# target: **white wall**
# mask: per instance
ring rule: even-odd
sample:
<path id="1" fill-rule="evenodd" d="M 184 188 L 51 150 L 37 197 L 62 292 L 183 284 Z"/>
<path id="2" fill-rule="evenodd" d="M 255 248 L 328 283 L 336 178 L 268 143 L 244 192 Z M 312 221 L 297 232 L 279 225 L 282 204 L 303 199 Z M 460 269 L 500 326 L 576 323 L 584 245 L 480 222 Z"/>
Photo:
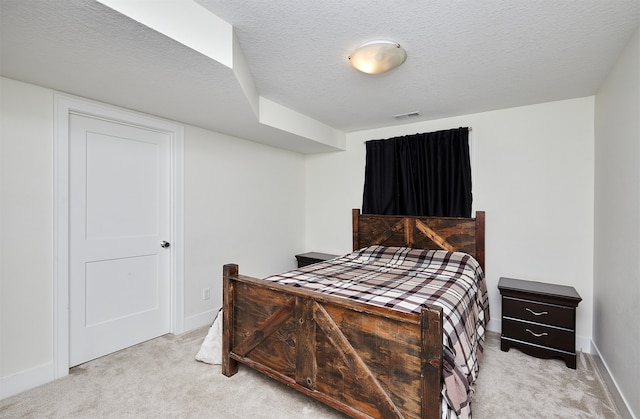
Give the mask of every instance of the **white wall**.
<path id="1" fill-rule="evenodd" d="M 53 280 L 53 96 L 51 91 L 38 87 L 0 78 L 0 276 L 0 378 L 27 370 L 36 375 L 42 374 L 41 370 L 51 366 L 53 341 L 53 300 L 52 296 Z"/>
<path id="2" fill-rule="evenodd" d="M 222 266 L 226 263 L 237 263 L 241 274 L 261 277 L 295 268 L 295 255 L 304 251 L 304 156 L 216 133 L 187 125 L 185 132 L 185 260 L 186 302 L 186 327 L 199 325 L 197 319 L 210 310 L 217 310 L 222 304 Z M 210 286 L 213 303 L 202 300 L 202 290 Z"/>
<path id="3" fill-rule="evenodd" d="M 486 210 L 486 261 L 492 320 L 489 328 L 499 331 L 501 310 L 497 285 L 499 277 L 504 276 L 574 286 L 583 299 L 577 311 L 578 349 L 591 350 L 593 299 L 593 237 L 594 137 L 593 126 L 594 98 L 589 97 L 385 128 L 348 134 L 347 152 L 307 156 L 306 250 L 340 254 L 351 251 L 351 208 L 361 208 L 366 140 L 467 126 L 472 128 L 471 135 L 474 209 Z"/>
<path id="4" fill-rule="evenodd" d="M 304 156 L 186 125 L 185 130 L 185 329 L 208 324 L 221 304 L 221 276 L 223 263 L 239 263 L 241 273 L 261 276 L 295 267 L 294 254 L 304 251 Z M 53 97 L 55 91 L 0 77 L 1 119 L 0 235 L 2 245 L 0 275 L 0 398 L 53 379 L 53 177 Z M 202 300 L 202 290 L 205 286 L 211 288 L 211 300 Z"/>
<path id="5" fill-rule="evenodd" d="M 640 281 L 640 29 L 634 35 L 596 96 L 595 141 L 595 198 L 594 329 L 594 342 L 603 361 L 609 370 L 629 408 L 636 417 L 640 416 Z"/>

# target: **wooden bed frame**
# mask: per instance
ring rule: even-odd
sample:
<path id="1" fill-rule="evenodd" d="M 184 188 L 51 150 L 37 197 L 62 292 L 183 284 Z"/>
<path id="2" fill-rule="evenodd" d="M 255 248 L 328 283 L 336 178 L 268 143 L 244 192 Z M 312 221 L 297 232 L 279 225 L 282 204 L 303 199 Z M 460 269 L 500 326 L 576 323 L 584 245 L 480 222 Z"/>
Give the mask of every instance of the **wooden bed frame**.
<path id="1" fill-rule="evenodd" d="M 442 308 L 432 305 L 425 306 L 420 314 L 410 314 L 382 307 L 378 307 L 299 288 L 239 275 L 237 265 L 229 264 L 223 268 L 223 301 L 222 374 L 233 376 L 241 363 L 261 372 L 354 418 L 437 418 L 441 417 L 442 359 L 443 355 L 442 332 Z M 476 212 L 476 218 L 450 218 L 365 215 L 353 209 L 353 250 L 371 245 L 400 246 L 428 249 L 442 249 L 466 252 L 475 257 L 484 269 L 484 212 Z"/>

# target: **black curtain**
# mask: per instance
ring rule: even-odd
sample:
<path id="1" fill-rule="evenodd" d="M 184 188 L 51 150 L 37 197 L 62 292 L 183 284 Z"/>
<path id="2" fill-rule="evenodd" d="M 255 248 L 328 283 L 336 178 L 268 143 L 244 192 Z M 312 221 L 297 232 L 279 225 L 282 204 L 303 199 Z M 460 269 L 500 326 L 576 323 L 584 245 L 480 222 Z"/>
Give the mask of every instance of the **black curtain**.
<path id="1" fill-rule="evenodd" d="M 468 138 L 468 127 L 448 130 L 404 136 L 381 140 L 371 140 L 366 142 L 366 162 L 362 212 L 368 214 L 470 217 L 472 200 L 471 181 L 471 173 Z"/>

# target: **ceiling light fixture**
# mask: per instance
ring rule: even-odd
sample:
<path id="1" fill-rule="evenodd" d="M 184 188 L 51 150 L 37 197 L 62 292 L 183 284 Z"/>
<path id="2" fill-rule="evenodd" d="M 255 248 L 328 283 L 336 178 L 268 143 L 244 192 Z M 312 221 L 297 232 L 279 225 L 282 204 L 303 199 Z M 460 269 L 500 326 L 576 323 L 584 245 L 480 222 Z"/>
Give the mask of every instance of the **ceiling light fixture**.
<path id="1" fill-rule="evenodd" d="M 401 65 L 407 59 L 407 53 L 398 43 L 391 41 L 379 40 L 365 43 L 356 48 L 349 57 L 350 62 L 353 67 L 362 72 L 369 74 L 380 74 L 391 70 Z"/>

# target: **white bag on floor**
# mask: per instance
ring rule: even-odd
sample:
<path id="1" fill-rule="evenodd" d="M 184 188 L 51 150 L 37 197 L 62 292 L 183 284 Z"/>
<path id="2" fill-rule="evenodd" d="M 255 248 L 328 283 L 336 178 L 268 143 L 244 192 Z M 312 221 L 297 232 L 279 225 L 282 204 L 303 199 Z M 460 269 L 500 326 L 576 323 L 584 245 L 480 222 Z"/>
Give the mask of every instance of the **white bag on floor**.
<path id="1" fill-rule="evenodd" d="M 196 355 L 195 359 L 202 362 L 217 365 L 222 364 L 222 350 L 221 346 L 222 342 L 222 308 L 218 313 L 203 342 L 200 349 Z"/>

